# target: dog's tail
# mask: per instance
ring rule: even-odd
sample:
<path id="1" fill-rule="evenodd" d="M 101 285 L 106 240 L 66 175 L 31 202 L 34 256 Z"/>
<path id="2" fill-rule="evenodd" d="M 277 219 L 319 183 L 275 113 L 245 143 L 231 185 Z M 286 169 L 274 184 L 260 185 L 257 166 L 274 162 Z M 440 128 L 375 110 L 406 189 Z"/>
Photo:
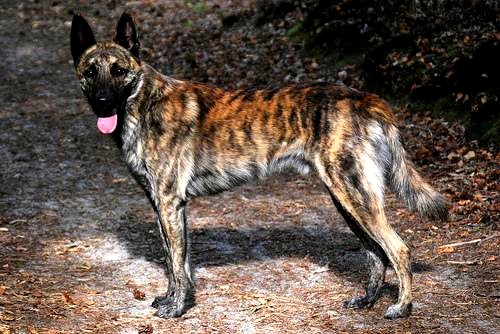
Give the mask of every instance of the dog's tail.
<path id="1" fill-rule="evenodd" d="M 433 189 L 429 184 L 424 181 L 414 167 L 412 162 L 408 158 L 400 140 L 399 132 L 395 125 L 388 124 L 385 131 L 390 152 L 391 160 L 389 165 L 388 176 L 389 185 L 396 194 L 398 198 L 404 202 L 410 210 L 415 211 L 422 215 L 435 219 L 444 220 L 448 219 L 448 203 L 444 197 Z"/>

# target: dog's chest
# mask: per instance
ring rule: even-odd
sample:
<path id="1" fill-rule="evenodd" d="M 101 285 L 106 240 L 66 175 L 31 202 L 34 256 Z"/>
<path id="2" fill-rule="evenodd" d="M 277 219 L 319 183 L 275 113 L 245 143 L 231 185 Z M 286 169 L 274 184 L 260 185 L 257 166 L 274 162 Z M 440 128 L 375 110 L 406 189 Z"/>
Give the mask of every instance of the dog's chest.
<path id="1" fill-rule="evenodd" d="M 125 117 L 122 135 L 122 151 L 125 160 L 128 166 L 131 171 L 139 176 L 145 176 L 147 172 L 145 166 L 143 156 L 143 145 L 140 134 L 141 129 L 138 119 L 128 115 Z"/>

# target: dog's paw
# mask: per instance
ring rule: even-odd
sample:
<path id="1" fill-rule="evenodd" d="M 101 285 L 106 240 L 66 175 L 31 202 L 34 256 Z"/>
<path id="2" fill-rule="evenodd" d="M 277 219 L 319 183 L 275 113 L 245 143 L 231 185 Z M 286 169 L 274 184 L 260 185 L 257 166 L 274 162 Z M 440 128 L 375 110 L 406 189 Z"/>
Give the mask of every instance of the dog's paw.
<path id="1" fill-rule="evenodd" d="M 185 311 L 187 305 L 184 298 L 180 298 L 174 294 L 168 294 L 165 296 L 158 296 L 153 300 L 152 306 L 157 309 L 156 316 L 163 318 L 167 318 L 178 317 L 182 315 Z"/>
<path id="2" fill-rule="evenodd" d="M 344 307 L 349 308 L 353 308 L 357 309 L 362 308 L 369 308 L 373 306 L 374 304 L 373 300 L 369 300 L 366 296 L 357 296 L 345 301 L 344 303 Z"/>
<path id="3" fill-rule="evenodd" d="M 412 309 L 412 304 L 410 303 L 408 304 L 402 304 L 404 305 L 397 304 L 391 305 L 387 310 L 384 316 L 385 318 L 390 319 L 404 318 L 408 317 L 411 313 Z"/>
<path id="4" fill-rule="evenodd" d="M 169 294 L 171 295 L 163 296 L 159 296 L 155 297 L 154 301 L 152 302 L 151 306 L 158 309 L 161 305 L 168 305 L 173 303 L 173 295 Z"/>
<path id="5" fill-rule="evenodd" d="M 179 307 L 176 303 L 172 303 L 168 304 L 161 304 L 157 307 L 157 311 L 155 315 L 162 318 L 170 318 L 177 317 L 181 316 L 184 312 L 183 311 L 183 307 Z"/>

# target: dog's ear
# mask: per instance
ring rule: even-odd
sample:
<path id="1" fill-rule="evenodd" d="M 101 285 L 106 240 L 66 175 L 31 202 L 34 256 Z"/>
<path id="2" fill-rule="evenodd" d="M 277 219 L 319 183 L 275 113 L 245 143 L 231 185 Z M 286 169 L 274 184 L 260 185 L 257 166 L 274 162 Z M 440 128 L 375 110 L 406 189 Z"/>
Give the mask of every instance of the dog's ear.
<path id="1" fill-rule="evenodd" d="M 129 14 L 125 12 L 122 15 L 117 25 L 116 32 L 115 42 L 131 52 L 139 60 L 140 49 L 140 45 L 136 28 L 132 18 Z"/>
<path id="2" fill-rule="evenodd" d="M 71 52 L 73 57 L 75 68 L 78 64 L 79 58 L 84 52 L 88 48 L 96 43 L 96 41 L 92 30 L 86 20 L 81 16 L 76 13 L 73 17 L 71 29 L 70 39 L 71 47 Z"/>

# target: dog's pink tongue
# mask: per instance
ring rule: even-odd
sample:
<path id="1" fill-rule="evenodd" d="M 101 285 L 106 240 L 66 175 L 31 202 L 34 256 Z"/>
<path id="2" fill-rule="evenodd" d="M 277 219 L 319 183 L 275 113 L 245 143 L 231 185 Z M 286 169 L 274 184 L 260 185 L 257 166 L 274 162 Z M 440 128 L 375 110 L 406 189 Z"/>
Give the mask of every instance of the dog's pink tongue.
<path id="1" fill-rule="evenodd" d="M 113 132 L 116 128 L 117 124 L 117 116 L 115 113 L 115 115 L 108 117 L 99 117 L 97 121 L 97 126 L 100 132 L 104 134 L 109 134 Z"/>

